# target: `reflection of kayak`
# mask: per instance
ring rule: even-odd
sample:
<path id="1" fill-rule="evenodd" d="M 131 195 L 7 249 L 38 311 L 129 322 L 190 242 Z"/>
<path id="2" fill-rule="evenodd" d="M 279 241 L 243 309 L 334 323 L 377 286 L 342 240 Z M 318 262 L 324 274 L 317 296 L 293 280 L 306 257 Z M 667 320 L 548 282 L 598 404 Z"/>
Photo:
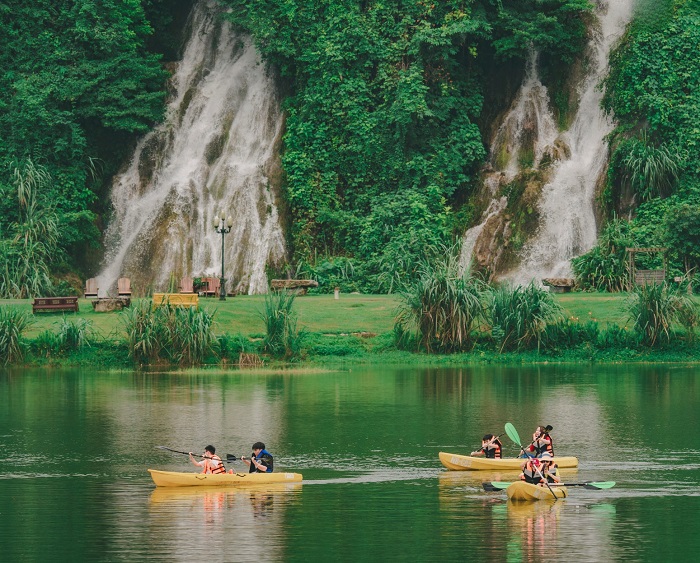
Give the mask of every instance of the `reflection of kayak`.
<path id="1" fill-rule="evenodd" d="M 515 521 L 527 521 L 534 518 L 551 517 L 557 518 L 561 509 L 565 505 L 566 501 L 560 502 L 524 502 L 508 500 L 506 504 L 508 517 Z M 554 500 L 550 493 L 550 500 Z"/>
<path id="2" fill-rule="evenodd" d="M 227 486 L 256 485 L 272 483 L 297 482 L 302 481 L 302 475 L 297 473 L 274 472 L 270 473 L 237 473 L 207 474 L 161 471 L 152 469 L 148 469 L 154 482 L 158 487 L 213 486 Z"/>
<path id="3" fill-rule="evenodd" d="M 522 462 L 526 461 L 522 458 L 513 458 L 491 459 L 483 457 L 467 456 L 443 452 L 439 452 L 439 457 L 442 464 L 448 469 L 457 471 L 474 470 L 520 470 Z M 560 469 L 565 468 L 572 468 L 578 466 L 578 458 L 573 457 L 555 457 L 554 461 Z"/>
<path id="4" fill-rule="evenodd" d="M 567 491 L 566 487 L 558 486 L 554 486 L 550 487 L 531 484 L 523 481 L 517 481 L 508 486 L 506 492 L 509 499 L 515 501 L 555 500 L 555 498 L 567 498 Z"/>
<path id="5" fill-rule="evenodd" d="M 153 503 L 174 502 L 186 500 L 205 500 L 210 497 L 228 501 L 234 500 L 237 496 L 244 495 L 244 498 L 250 498 L 250 495 L 265 495 L 269 494 L 282 495 L 300 491 L 302 486 L 302 482 L 291 482 L 289 483 L 273 483 L 232 487 L 211 486 L 159 487 L 154 488 L 149 499 Z"/>

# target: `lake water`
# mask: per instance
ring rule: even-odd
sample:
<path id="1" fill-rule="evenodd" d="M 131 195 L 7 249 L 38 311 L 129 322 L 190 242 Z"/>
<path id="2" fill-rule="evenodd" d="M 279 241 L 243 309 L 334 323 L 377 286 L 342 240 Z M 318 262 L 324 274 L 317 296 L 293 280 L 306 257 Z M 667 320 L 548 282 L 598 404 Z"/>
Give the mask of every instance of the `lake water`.
<path id="1" fill-rule="evenodd" d="M 441 369 L 354 367 L 346 371 L 270 374 L 247 372 L 146 373 L 39 370 L 0 371 L 0 557 L 4 561 L 311 561 L 696 561 L 700 556 L 700 408 L 700 381 L 693 366 L 544 366 Z M 505 422 L 513 422 L 524 442 L 538 424 L 552 424 L 556 454 L 579 456 L 580 468 L 562 472 L 566 481 L 617 481 L 617 487 L 599 492 L 574 487 L 564 502 L 508 503 L 504 493 L 484 493 L 482 480 L 511 480 L 515 474 L 446 471 L 438 461 L 438 451 L 466 454 L 479 446 L 484 432 L 502 433 Z M 173 490 L 155 488 L 146 469 L 196 471 L 185 456 L 156 449 L 157 444 L 199 453 L 211 442 L 221 454 L 249 455 L 251 444 L 260 439 L 275 456 L 276 470 L 304 473 L 304 484 L 267 489 Z M 507 454 L 516 455 L 516 447 L 504 436 Z"/>

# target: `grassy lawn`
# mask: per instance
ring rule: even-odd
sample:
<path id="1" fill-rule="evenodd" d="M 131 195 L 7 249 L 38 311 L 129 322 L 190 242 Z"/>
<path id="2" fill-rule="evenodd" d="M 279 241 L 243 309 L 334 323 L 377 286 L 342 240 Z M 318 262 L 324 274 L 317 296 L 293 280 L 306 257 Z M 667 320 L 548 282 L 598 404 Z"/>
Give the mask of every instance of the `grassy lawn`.
<path id="1" fill-rule="evenodd" d="M 369 295 L 341 294 L 340 299 L 336 301 L 332 295 L 310 295 L 298 297 L 294 302 L 298 315 L 298 325 L 312 332 L 329 333 L 342 333 L 365 332 L 380 334 L 392 331 L 395 311 L 400 299 L 395 295 Z M 215 313 L 215 333 L 255 335 L 264 333 L 264 326 L 260 316 L 264 303 L 264 296 L 238 296 L 222 302 L 215 298 L 200 298 L 200 306 Z M 577 318 L 581 323 L 591 318 L 604 326 L 608 323 L 625 324 L 626 314 L 623 309 L 627 294 L 587 293 L 556 294 L 555 299 L 562 307 L 567 317 Z M 120 313 L 94 313 L 90 299 L 80 299 L 78 316 L 90 320 L 97 331 L 104 336 L 121 331 Z M 61 318 L 61 313 L 40 313 L 34 316 L 34 322 L 25 334 L 31 339 L 44 330 L 55 330 Z M 14 306 L 31 313 L 31 300 L 3 300 L 2 306 Z M 69 318 L 75 315 L 69 312 Z"/>

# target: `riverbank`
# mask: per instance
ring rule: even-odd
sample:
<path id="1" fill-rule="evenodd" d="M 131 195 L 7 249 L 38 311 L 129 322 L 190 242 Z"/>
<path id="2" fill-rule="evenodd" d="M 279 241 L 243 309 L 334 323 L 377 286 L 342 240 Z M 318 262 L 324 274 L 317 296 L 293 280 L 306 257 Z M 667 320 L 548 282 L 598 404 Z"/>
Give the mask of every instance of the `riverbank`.
<path id="1" fill-rule="evenodd" d="M 659 349 L 630 345 L 625 306 L 627 294 L 587 293 L 568 293 L 554 296 L 570 326 L 595 328 L 588 340 L 566 334 L 547 339 L 538 350 L 500 353 L 494 349 L 487 334 L 483 334 L 470 352 L 453 354 L 426 354 L 396 349 L 393 331 L 394 317 L 399 298 L 394 295 L 341 295 L 339 299 L 326 295 L 309 295 L 296 298 L 294 305 L 302 335 L 302 356 L 289 363 L 262 357 L 266 366 L 283 368 L 292 365 L 316 366 L 387 365 L 460 366 L 466 365 L 507 364 L 668 362 L 692 363 L 700 361 L 699 347 L 677 338 Z M 24 332 L 25 362 L 30 365 L 83 365 L 108 368 L 131 369 L 137 367 L 128 356 L 122 313 L 95 313 L 90 299 L 79 299 L 79 313 L 66 314 L 65 319 L 72 322 L 85 322 L 91 334 L 82 347 L 58 352 L 42 349 L 41 342 L 48 334 L 57 332 L 65 318 L 60 314 L 31 314 L 31 300 L 4 300 L 1 306 L 15 308 L 30 314 L 31 323 Z M 237 366 L 240 353 L 258 354 L 265 330 L 262 315 L 264 295 L 231 297 L 224 301 L 200 298 L 200 306 L 214 315 L 213 331 L 217 342 L 214 350 L 205 361 L 205 367 Z"/>

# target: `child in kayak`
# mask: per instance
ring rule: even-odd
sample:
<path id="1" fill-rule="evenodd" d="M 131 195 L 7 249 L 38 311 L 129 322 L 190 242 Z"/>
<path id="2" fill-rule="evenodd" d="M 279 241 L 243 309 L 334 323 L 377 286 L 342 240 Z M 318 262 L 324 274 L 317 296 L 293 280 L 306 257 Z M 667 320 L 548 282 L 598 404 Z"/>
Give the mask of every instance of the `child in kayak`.
<path id="1" fill-rule="evenodd" d="M 264 473 L 273 471 L 273 457 L 265 448 L 265 444 L 261 442 L 256 442 L 252 447 L 253 453 L 250 459 L 243 456 L 241 456 L 241 460 L 249 466 L 249 473 L 261 472 Z"/>
<path id="2" fill-rule="evenodd" d="M 533 434 L 533 440 L 529 448 L 530 452 L 534 453 L 535 457 L 541 457 L 544 452 L 547 452 L 554 456 L 552 439 L 549 433 L 553 428 L 550 424 L 546 426 L 538 426 L 536 430 Z"/>
<path id="3" fill-rule="evenodd" d="M 558 472 L 558 466 L 554 463 L 553 456 L 548 452 L 544 452 L 541 457 L 542 467 L 542 474 L 546 479 L 550 483 L 560 483 L 560 478 Z"/>
<path id="4" fill-rule="evenodd" d="M 471 452 L 471 456 L 478 456 L 483 455 L 489 459 L 502 459 L 502 444 L 497 436 L 490 434 L 485 434 L 482 440 L 482 446 L 478 451 Z"/>
<path id="5" fill-rule="evenodd" d="M 190 461 L 196 466 L 202 467 L 201 473 L 207 473 L 214 474 L 227 472 L 220 457 L 215 454 L 215 447 L 211 445 L 207 445 L 206 447 L 201 461 L 196 461 L 193 456 L 192 452 L 189 452 Z"/>

